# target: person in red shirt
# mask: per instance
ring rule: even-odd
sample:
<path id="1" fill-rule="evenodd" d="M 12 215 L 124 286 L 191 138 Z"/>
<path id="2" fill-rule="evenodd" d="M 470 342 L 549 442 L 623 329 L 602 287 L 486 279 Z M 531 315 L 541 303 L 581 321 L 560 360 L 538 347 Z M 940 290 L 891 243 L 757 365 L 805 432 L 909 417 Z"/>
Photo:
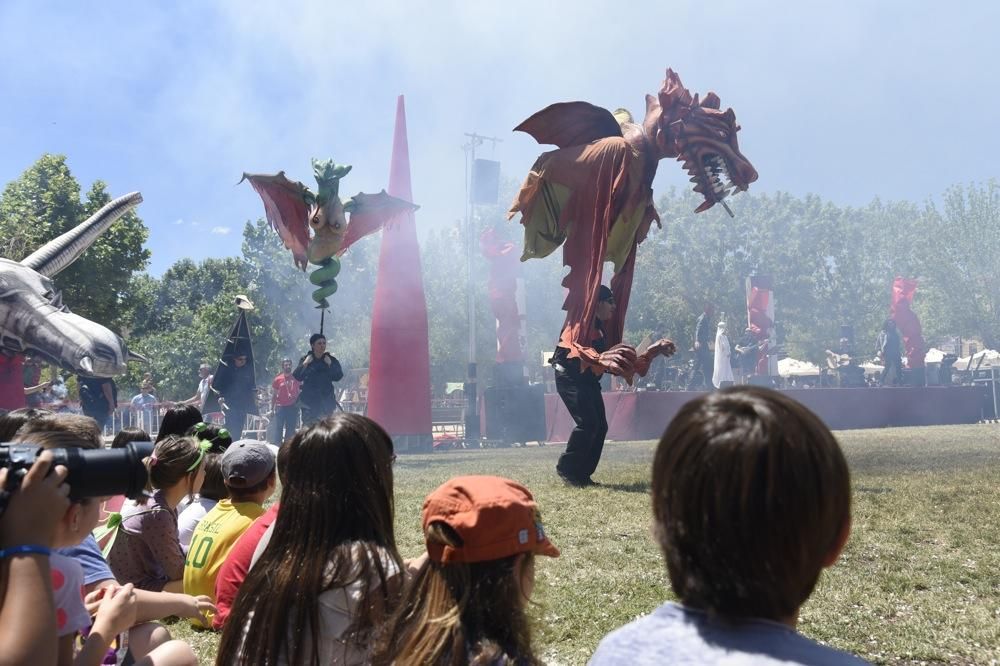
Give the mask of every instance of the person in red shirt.
<path id="1" fill-rule="evenodd" d="M 273 431 L 276 441 L 271 443 L 279 446 L 293 435 L 298 427 L 299 412 L 297 405 L 301 384 L 292 374 L 292 360 L 287 358 L 282 360 L 282 371 L 274 379 L 272 383 L 272 407 L 276 424 Z"/>

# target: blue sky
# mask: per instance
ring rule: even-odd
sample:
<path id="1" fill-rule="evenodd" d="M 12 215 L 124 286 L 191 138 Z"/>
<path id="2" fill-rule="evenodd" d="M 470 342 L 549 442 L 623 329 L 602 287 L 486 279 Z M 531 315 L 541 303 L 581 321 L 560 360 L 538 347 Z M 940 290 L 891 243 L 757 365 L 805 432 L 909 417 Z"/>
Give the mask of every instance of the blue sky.
<path id="1" fill-rule="evenodd" d="M 242 172 L 277 172 L 310 182 L 309 158 L 328 157 L 355 166 L 341 193 L 379 190 L 387 185 L 396 95 L 405 93 L 417 224 L 424 229 L 452 223 L 464 215 L 464 131 L 503 137 L 503 143 L 481 154 L 501 161 L 503 177 L 521 180 L 541 149 L 528 136 L 511 134 L 511 127 L 551 102 L 579 99 L 642 113 L 644 93 L 657 91 L 667 65 L 675 69 L 691 92 L 716 91 L 738 116 L 741 146 L 761 175 L 754 192 L 816 193 L 840 205 L 863 205 L 875 197 L 921 201 L 938 196 L 950 185 L 996 177 L 1000 138 L 995 125 L 1000 105 L 999 2 L 861 2 L 630 2 L 376 2 L 127 2 L 73 3 L 2 0 L 0 15 L 0 186 L 15 178 L 44 152 L 64 153 L 85 190 L 96 177 L 105 179 L 113 196 L 139 189 L 146 200 L 138 211 L 150 229 L 151 271 L 157 275 L 177 259 L 238 254 L 243 222 L 262 216 L 260 200 L 247 184 L 236 186 Z M 654 189 L 687 184 L 679 166 L 663 162 Z"/>

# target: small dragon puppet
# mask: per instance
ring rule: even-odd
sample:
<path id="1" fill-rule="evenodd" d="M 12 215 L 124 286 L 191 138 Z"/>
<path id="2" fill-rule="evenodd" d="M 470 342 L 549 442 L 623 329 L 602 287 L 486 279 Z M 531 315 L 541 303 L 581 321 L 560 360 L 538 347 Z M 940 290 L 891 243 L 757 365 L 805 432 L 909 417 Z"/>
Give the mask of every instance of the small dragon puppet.
<path id="1" fill-rule="evenodd" d="M 621 343 L 638 245 L 644 240 L 653 221 L 660 222 L 653 203 L 652 183 L 660 159 L 676 158 L 690 175 L 696 192 L 705 198 L 695 212 L 704 212 L 719 202 L 728 210 L 724 200 L 729 194 L 746 190 L 759 177 L 751 164 L 740 152 L 737 141 L 738 126 L 732 109 L 720 111 L 720 98 L 711 91 L 702 101 L 683 86 L 677 74 L 668 68 L 663 86 L 656 96 L 646 95 L 646 117 L 638 124 L 624 108 L 613 112 L 585 102 L 556 103 L 534 114 L 514 129 L 527 133 L 543 144 L 554 144 L 559 149 L 543 153 L 533 165 L 507 216 L 521 213 L 525 236 L 522 260 L 547 256 L 562 245 L 564 264 L 571 268 L 562 285 L 569 291 L 563 306 L 568 316 L 558 345 L 569 350 L 569 358 L 580 358 L 584 367 L 598 374 L 607 371 L 630 378 L 638 369 L 635 350 Z M 606 329 L 610 350 L 600 355 L 591 343 L 604 261 L 614 263 L 611 287 L 617 307 Z"/>
<path id="2" fill-rule="evenodd" d="M 388 195 L 384 190 L 377 194 L 360 193 L 346 200 L 339 198 L 339 181 L 350 172 L 351 166 L 334 164 L 332 160 L 311 160 L 319 191 L 314 195 L 303 183 L 289 180 L 283 171 L 275 175 L 244 174 L 240 182 L 247 179 L 262 198 L 267 219 L 293 255 L 295 264 L 305 272 L 308 262 L 320 267 L 309 275 L 310 283 L 318 286 L 311 296 L 323 311 L 329 307 L 328 297 L 337 291 L 336 277 L 340 270 L 339 257 L 356 241 L 379 230 L 398 214 L 418 208 L 413 204 Z"/>

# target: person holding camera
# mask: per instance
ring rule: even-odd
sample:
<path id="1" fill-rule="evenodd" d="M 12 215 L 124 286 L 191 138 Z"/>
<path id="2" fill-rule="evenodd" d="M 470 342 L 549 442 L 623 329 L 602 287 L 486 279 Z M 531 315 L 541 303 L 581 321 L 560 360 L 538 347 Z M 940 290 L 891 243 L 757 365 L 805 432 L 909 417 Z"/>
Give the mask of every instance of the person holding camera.
<path id="1" fill-rule="evenodd" d="M 311 348 L 301 359 L 292 376 L 302 383 L 299 399 L 301 406 L 303 426 L 309 425 L 332 413 L 338 406 L 334 390 L 333 383 L 341 380 L 344 375 L 340 362 L 332 355 L 326 351 L 327 343 L 325 336 L 319 332 L 311 336 L 309 341 Z"/>
<path id="2" fill-rule="evenodd" d="M 53 467 L 52 453 L 41 453 L 20 483 L 20 488 L 12 492 L 0 517 L 0 586 L 3 590 L 0 600 L 0 652 L 11 664 L 55 664 L 57 657 L 56 610 L 53 599 L 51 567 L 49 557 L 58 526 L 69 506 L 69 487 L 64 481 L 69 471 L 63 466 Z M 8 492 L 9 469 L 3 467 L 0 471 L 0 488 Z"/>

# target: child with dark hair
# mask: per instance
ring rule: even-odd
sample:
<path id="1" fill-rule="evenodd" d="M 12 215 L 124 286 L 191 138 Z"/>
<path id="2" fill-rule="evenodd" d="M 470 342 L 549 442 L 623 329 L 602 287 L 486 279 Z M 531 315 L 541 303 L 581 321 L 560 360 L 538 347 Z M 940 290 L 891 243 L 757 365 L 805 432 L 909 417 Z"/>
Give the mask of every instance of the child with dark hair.
<path id="1" fill-rule="evenodd" d="M 228 498 L 229 494 L 224 482 L 221 469 L 221 456 L 232 443 L 229 431 L 221 426 L 200 422 L 189 428 L 186 434 L 211 445 L 205 458 L 205 479 L 199 492 L 188 501 L 186 497 L 178 507 L 178 528 L 179 538 L 183 551 L 187 552 L 194 531 L 200 521 L 222 500 Z"/>
<path id="2" fill-rule="evenodd" d="M 373 421 L 357 414 L 337 413 L 297 432 L 282 448 L 287 450 L 287 484 L 282 486 L 281 509 L 258 548 L 259 556 L 242 585 L 223 632 L 216 663 L 231 665 L 286 664 L 365 664 L 372 634 L 397 602 L 403 568 L 395 543 L 393 513 L 392 439 Z"/>
<path id="3" fill-rule="evenodd" d="M 138 427 L 130 426 L 124 428 L 116 434 L 111 445 L 111 449 L 123 448 L 132 442 L 147 442 L 152 441 L 151 436 L 143 429 Z"/>
<path id="4" fill-rule="evenodd" d="M 795 631 L 799 610 L 810 596 L 823 569 L 834 565 L 846 543 L 850 532 L 850 479 L 847 463 L 833 435 L 814 413 L 782 394 L 762 387 L 741 386 L 710 393 L 686 404 L 669 425 L 659 443 L 653 463 L 652 494 L 656 535 L 664 552 L 671 585 L 680 603 L 668 603 L 604 638 L 590 664 L 861 664 L 860 659 L 809 640 Z"/>
<path id="5" fill-rule="evenodd" d="M 152 492 L 152 500 L 126 501 L 120 516 L 111 516 L 107 527 L 114 532 L 105 554 L 109 565 L 116 578 L 123 583 L 132 582 L 137 588 L 153 591 L 181 592 L 184 557 L 179 541 L 176 507 L 182 499 L 199 491 L 205 477 L 204 460 L 210 445 L 202 444 L 190 437 L 170 436 L 156 443 L 153 453 L 145 462 L 149 477 L 148 487 Z"/>
<path id="6" fill-rule="evenodd" d="M 492 666 L 528 666 L 541 663 L 534 654 L 525 608 L 534 588 L 534 555 L 559 556 L 559 551 L 545 535 L 533 497 L 527 489 L 514 481 L 494 476 L 466 476 L 451 479 L 426 497 L 423 508 L 423 525 L 428 557 L 405 590 L 401 604 L 386 626 L 372 660 L 376 664 L 404 666 L 488 664 Z"/>
<path id="7" fill-rule="evenodd" d="M 202 413 L 198 408 L 192 405 L 178 405 L 167 410 L 161 420 L 156 440 L 157 443 L 169 436 L 184 436 L 190 428 L 203 421 Z"/>
<path id="8" fill-rule="evenodd" d="M 276 485 L 275 459 L 267 443 L 253 440 L 240 440 L 229 447 L 220 459 L 221 476 L 230 497 L 218 502 L 199 522 L 193 533 L 184 569 L 184 587 L 186 594 L 205 595 L 214 598 L 217 575 L 229 552 L 239 538 L 264 511 L 263 504 L 273 492 Z M 207 613 L 207 626 L 211 626 L 212 613 Z"/>

